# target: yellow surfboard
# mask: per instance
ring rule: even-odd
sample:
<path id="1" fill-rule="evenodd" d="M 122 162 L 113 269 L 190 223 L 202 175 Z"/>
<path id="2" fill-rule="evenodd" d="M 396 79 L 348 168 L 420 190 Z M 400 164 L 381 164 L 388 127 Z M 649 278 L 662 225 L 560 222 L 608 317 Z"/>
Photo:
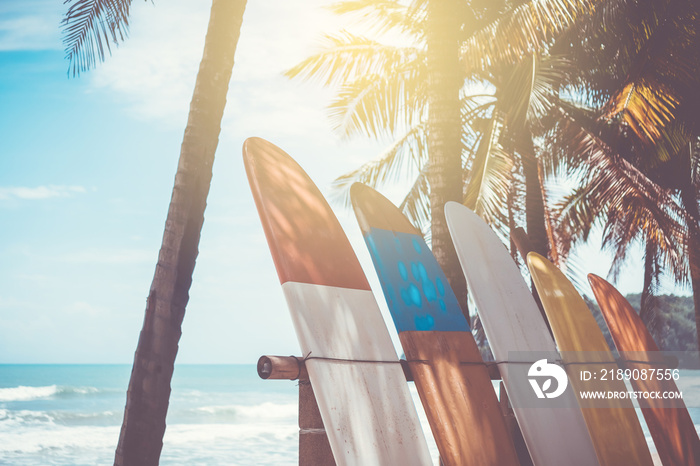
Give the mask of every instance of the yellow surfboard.
<path id="1" fill-rule="evenodd" d="M 627 392 L 624 381 L 598 378 L 594 382 L 582 380 L 581 371 L 602 375 L 604 369 L 617 368 L 603 334 L 586 304 L 573 285 L 561 271 L 541 255 L 532 252 L 527 255 L 528 266 L 553 332 L 557 345 L 567 369 L 570 381 L 577 395 L 582 391 L 597 390 L 620 392 Z M 605 407 L 582 407 L 582 411 L 601 466 L 629 464 L 651 466 L 653 462 L 642 430 L 630 400 L 605 400 Z"/>

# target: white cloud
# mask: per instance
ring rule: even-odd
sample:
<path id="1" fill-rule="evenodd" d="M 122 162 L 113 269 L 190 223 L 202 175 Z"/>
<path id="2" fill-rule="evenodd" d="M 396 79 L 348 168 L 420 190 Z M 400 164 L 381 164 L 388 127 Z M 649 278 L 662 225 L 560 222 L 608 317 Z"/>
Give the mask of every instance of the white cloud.
<path id="1" fill-rule="evenodd" d="M 62 198 L 71 197 L 76 195 L 85 193 L 87 191 L 83 186 L 78 186 L 46 185 L 48 186 L 28 187 L 0 187 L 0 200 L 18 199 L 31 200 L 40 200 L 52 198 Z"/>
<path id="2" fill-rule="evenodd" d="M 130 36 L 106 61 L 90 74 L 92 88 L 97 91 L 107 91 L 117 94 L 118 98 L 125 101 L 131 113 L 139 118 L 150 120 L 154 119 L 184 126 L 203 47 L 208 18 L 210 2 L 186 2 L 182 0 L 160 2 L 155 6 L 150 3 L 134 3 L 131 16 Z"/>
<path id="3" fill-rule="evenodd" d="M 25 0 L 27 1 L 8 2 L 0 5 L 0 51 L 35 50 L 62 49 L 61 35 L 59 27 L 64 7 L 61 2 L 49 0 Z"/>
<path id="4" fill-rule="evenodd" d="M 322 32 L 337 28 L 338 18 L 322 7 L 324 1 L 291 2 L 280 0 L 271 0 L 258 4 L 250 1 L 245 13 L 231 81 L 224 126 L 248 134 L 273 125 L 289 134 L 298 134 L 302 130 L 329 132 L 322 110 L 325 101 L 318 86 L 302 86 L 283 77 L 281 73 L 312 53 Z M 114 92 L 125 102 L 132 114 L 141 119 L 156 120 L 171 125 L 184 127 L 203 48 L 209 17 L 210 2 L 195 2 L 183 0 L 171 0 L 154 5 L 135 3 L 132 12 L 131 35 L 107 61 L 91 74 L 92 90 Z"/>

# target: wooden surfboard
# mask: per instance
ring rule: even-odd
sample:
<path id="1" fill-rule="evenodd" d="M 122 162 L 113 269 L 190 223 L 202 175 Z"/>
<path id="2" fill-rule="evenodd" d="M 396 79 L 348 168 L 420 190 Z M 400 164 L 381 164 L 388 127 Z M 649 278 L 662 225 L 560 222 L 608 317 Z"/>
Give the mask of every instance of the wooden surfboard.
<path id="1" fill-rule="evenodd" d="M 588 279 L 609 329 L 614 342 L 623 360 L 634 361 L 647 361 L 653 363 L 664 363 L 663 357 L 658 353 L 659 349 L 639 316 L 625 298 L 608 282 L 593 274 L 589 274 Z M 682 400 L 673 400 L 674 407 L 663 406 L 663 400 L 643 399 L 638 400 L 651 435 L 662 463 L 667 466 L 674 465 L 700 465 L 700 441 L 692 420 Z M 636 390 L 650 392 L 677 392 L 678 388 L 673 380 L 659 380 L 655 377 L 647 380 L 635 379 L 630 380 L 632 387 Z M 626 362 L 624 367 L 632 369 L 646 369 L 661 367 L 650 364 Z"/>
<path id="2" fill-rule="evenodd" d="M 576 394 L 592 389 L 604 391 L 627 392 L 624 381 L 615 379 L 584 381 L 580 376 L 581 370 L 599 374 L 601 369 L 617 369 L 615 359 L 607 344 L 604 336 L 588 307 L 573 285 L 564 274 L 547 259 L 531 251 L 527 256 L 527 264 L 536 287 L 564 362 L 576 364 L 567 367 L 570 381 Z M 653 465 L 652 459 L 642 430 L 631 400 L 605 400 L 605 406 L 585 407 L 585 400 L 580 400 L 584 417 L 601 465 L 617 466 L 622 464 Z M 592 364 L 580 364 L 588 361 Z"/>
<path id="3" fill-rule="evenodd" d="M 372 188 L 356 183 L 350 188 L 353 207 L 380 281 L 386 299 L 436 442 L 442 462 L 447 466 L 470 465 L 519 465 L 513 443 L 505 424 L 490 377 L 460 306 L 444 274 L 420 233 L 390 201 Z"/>
<path id="4" fill-rule="evenodd" d="M 243 146 L 243 157 L 251 188 L 303 354 L 307 357 L 306 366 L 337 465 L 424 465 L 432 463 L 405 377 L 389 334 L 369 285 L 351 246 L 334 214 L 318 189 L 297 163 L 281 149 L 262 139 L 250 137 Z"/>
<path id="5" fill-rule="evenodd" d="M 497 236 L 483 220 L 465 206 L 455 202 L 448 202 L 445 207 L 447 224 L 491 348 L 497 361 L 510 361 L 520 352 L 538 352 L 556 353 L 556 347 L 532 295 L 512 258 Z M 506 390 L 534 464 L 539 466 L 572 465 L 597 465 L 598 461 L 582 414 L 574 395 L 566 390 L 557 400 L 563 400 L 566 407 L 527 407 L 527 401 L 533 396 L 528 385 L 510 378 L 515 371 L 510 369 L 510 363 L 500 365 Z"/>

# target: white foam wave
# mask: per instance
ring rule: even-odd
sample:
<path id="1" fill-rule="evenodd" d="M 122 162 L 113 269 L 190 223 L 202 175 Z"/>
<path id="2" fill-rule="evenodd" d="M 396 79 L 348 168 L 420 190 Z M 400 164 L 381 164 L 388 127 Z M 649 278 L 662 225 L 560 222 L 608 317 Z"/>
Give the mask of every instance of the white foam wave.
<path id="1" fill-rule="evenodd" d="M 261 425 L 257 424 L 226 425 L 218 424 L 184 425 L 167 425 L 160 464 L 165 465 L 202 464 L 251 464 L 271 466 L 292 466 L 297 463 L 298 445 L 298 427 L 293 422 Z M 119 435 L 119 426 L 98 427 L 53 425 L 42 428 L 17 428 L 1 432 L 0 453 L 0 464 L 26 465 L 43 464 L 67 465 L 78 464 L 108 464 L 113 461 L 115 445 Z"/>
<path id="2" fill-rule="evenodd" d="M 94 387 L 77 387 L 50 385 L 48 386 L 21 386 L 6 388 L 0 388 L 0 402 L 23 401 L 28 401 L 48 398 L 56 396 L 85 395 L 94 394 L 99 392 L 100 390 Z"/>
<path id="3" fill-rule="evenodd" d="M 298 411 L 297 404 L 277 404 L 269 402 L 256 405 L 235 405 L 231 406 L 242 419 L 249 420 L 274 420 L 296 418 Z M 213 408 L 215 410 L 222 407 L 204 407 L 199 409 L 205 410 Z M 227 409 L 227 406 L 222 408 Z"/>
<path id="4" fill-rule="evenodd" d="M 39 427 L 58 424 L 68 426 L 91 425 L 99 425 L 103 426 L 114 425 L 118 425 L 122 418 L 122 412 L 108 410 L 104 411 L 86 412 L 78 412 L 57 410 L 51 411 L 18 410 L 0 409 L 0 432 L 19 427 Z"/>
<path id="5" fill-rule="evenodd" d="M 50 397 L 56 394 L 59 390 L 57 385 L 51 385 L 49 386 L 42 386 L 38 387 L 26 386 L 20 386 L 9 388 L 0 388 L 0 401 L 8 402 L 9 401 L 27 401 L 35 399 L 46 398 Z"/>
<path id="6" fill-rule="evenodd" d="M 265 402 L 257 405 L 215 405 L 194 407 L 183 409 L 179 409 L 173 406 L 168 415 L 168 422 L 176 424 L 203 424 L 210 423 L 231 424 L 276 423 L 295 422 L 297 415 L 297 404 L 280 404 Z"/>

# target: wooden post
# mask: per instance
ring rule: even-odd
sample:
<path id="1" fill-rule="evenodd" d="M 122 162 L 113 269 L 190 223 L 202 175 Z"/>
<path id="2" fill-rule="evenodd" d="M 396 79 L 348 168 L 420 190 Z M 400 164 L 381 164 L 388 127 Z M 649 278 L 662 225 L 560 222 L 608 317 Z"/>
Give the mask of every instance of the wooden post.
<path id="1" fill-rule="evenodd" d="M 507 428 L 511 435 L 521 466 L 533 466 L 533 464 L 523 437 L 509 401 L 503 381 L 501 381 L 499 387 L 499 403 Z"/>
<path id="2" fill-rule="evenodd" d="M 299 432 L 299 466 L 335 466 L 335 462 L 320 413 L 310 381 L 307 379 L 299 379 L 299 414 L 298 418 Z"/>
<path id="3" fill-rule="evenodd" d="M 299 466 L 335 466 L 335 462 L 311 384 L 302 358 L 275 356 L 263 356 L 259 358 L 257 367 L 258 375 L 264 379 L 277 379 L 298 380 L 299 398 L 298 424 L 299 428 Z"/>
<path id="4" fill-rule="evenodd" d="M 308 379 L 308 374 L 306 371 L 305 365 L 302 359 L 292 356 L 287 357 L 281 356 L 268 356 L 266 355 L 259 358 L 257 366 L 258 375 L 263 379 L 289 380 Z"/>

